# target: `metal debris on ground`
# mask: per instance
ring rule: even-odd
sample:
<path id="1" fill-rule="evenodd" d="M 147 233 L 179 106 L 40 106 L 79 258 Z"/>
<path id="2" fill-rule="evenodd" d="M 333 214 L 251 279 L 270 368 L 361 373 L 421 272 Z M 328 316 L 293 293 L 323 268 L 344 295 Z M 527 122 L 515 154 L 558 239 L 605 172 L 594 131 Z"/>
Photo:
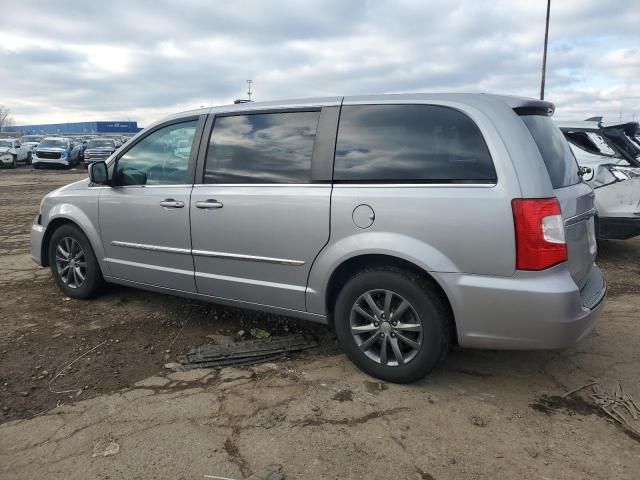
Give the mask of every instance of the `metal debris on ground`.
<path id="1" fill-rule="evenodd" d="M 300 334 L 295 334 L 282 337 L 271 337 L 260 339 L 243 341 L 227 345 L 215 345 L 209 344 L 192 348 L 185 356 L 180 356 L 176 359 L 187 369 L 198 368 L 210 368 L 261 363 L 284 357 L 292 353 L 318 347 L 317 341 L 311 337 Z"/>

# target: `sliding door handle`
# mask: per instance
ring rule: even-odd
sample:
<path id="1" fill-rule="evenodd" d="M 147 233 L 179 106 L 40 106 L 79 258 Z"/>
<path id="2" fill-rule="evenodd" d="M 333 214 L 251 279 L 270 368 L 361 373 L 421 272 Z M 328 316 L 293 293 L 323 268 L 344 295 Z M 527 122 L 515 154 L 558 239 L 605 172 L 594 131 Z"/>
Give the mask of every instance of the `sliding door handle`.
<path id="1" fill-rule="evenodd" d="M 223 207 L 223 204 L 214 199 L 209 199 L 205 201 L 199 201 L 195 202 L 195 206 L 200 209 L 219 209 Z"/>

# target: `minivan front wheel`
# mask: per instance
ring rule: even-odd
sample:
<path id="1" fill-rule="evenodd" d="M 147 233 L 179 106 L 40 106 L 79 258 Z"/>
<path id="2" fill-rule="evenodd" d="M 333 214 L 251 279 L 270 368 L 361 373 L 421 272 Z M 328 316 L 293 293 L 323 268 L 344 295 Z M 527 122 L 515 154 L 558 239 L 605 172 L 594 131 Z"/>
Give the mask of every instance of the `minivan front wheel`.
<path id="1" fill-rule="evenodd" d="M 68 296 L 77 299 L 85 299 L 93 297 L 99 290 L 102 285 L 103 280 L 99 265 L 90 243 L 82 231 L 76 226 L 66 223 L 53 232 L 49 246 L 49 263 L 55 281 L 60 290 Z"/>
<path id="2" fill-rule="evenodd" d="M 335 328 L 341 346 L 355 365 L 369 375 L 395 383 L 409 383 L 426 376 L 444 357 L 449 351 L 451 339 L 451 323 L 442 301 L 431 285 L 421 277 L 409 271 L 389 267 L 362 271 L 348 281 L 338 296 L 335 311 Z"/>

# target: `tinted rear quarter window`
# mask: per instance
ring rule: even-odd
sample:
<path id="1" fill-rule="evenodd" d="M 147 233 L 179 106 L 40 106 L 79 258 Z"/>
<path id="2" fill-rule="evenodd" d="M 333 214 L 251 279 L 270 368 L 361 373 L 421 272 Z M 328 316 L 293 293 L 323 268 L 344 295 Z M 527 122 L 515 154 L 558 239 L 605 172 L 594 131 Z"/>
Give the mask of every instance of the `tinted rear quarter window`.
<path id="1" fill-rule="evenodd" d="M 428 105 L 363 105 L 359 106 L 344 106 L 341 111 L 335 155 L 334 182 L 413 182 L 436 183 L 496 183 L 496 173 L 485 141 L 477 125 L 466 115 L 452 108 Z"/>
<path id="2" fill-rule="evenodd" d="M 310 182 L 311 161 L 320 111 L 306 112 L 274 113 L 225 116 L 216 118 L 209 145 L 205 167 L 204 183 L 306 183 Z"/>
<path id="3" fill-rule="evenodd" d="M 546 166 L 552 185 L 554 189 L 565 187 L 579 183 L 580 179 L 577 161 L 572 153 L 568 143 L 561 131 L 553 122 L 550 117 L 543 115 L 521 115 L 520 117 L 528 129 L 536 144 Z"/>

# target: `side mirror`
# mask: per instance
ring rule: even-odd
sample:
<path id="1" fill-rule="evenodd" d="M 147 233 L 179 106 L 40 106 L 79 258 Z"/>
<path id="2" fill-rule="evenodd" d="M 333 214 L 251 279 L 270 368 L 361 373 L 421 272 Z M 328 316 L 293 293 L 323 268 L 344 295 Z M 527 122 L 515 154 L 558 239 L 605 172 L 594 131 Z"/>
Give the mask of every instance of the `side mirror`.
<path id="1" fill-rule="evenodd" d="M 91 182 L 96 184 L 107 185 L 109 182 L 108 168 L 106 163 L 103 161 L 99 161 L 93 163 L 89 165 L 89 177 Z"/>

